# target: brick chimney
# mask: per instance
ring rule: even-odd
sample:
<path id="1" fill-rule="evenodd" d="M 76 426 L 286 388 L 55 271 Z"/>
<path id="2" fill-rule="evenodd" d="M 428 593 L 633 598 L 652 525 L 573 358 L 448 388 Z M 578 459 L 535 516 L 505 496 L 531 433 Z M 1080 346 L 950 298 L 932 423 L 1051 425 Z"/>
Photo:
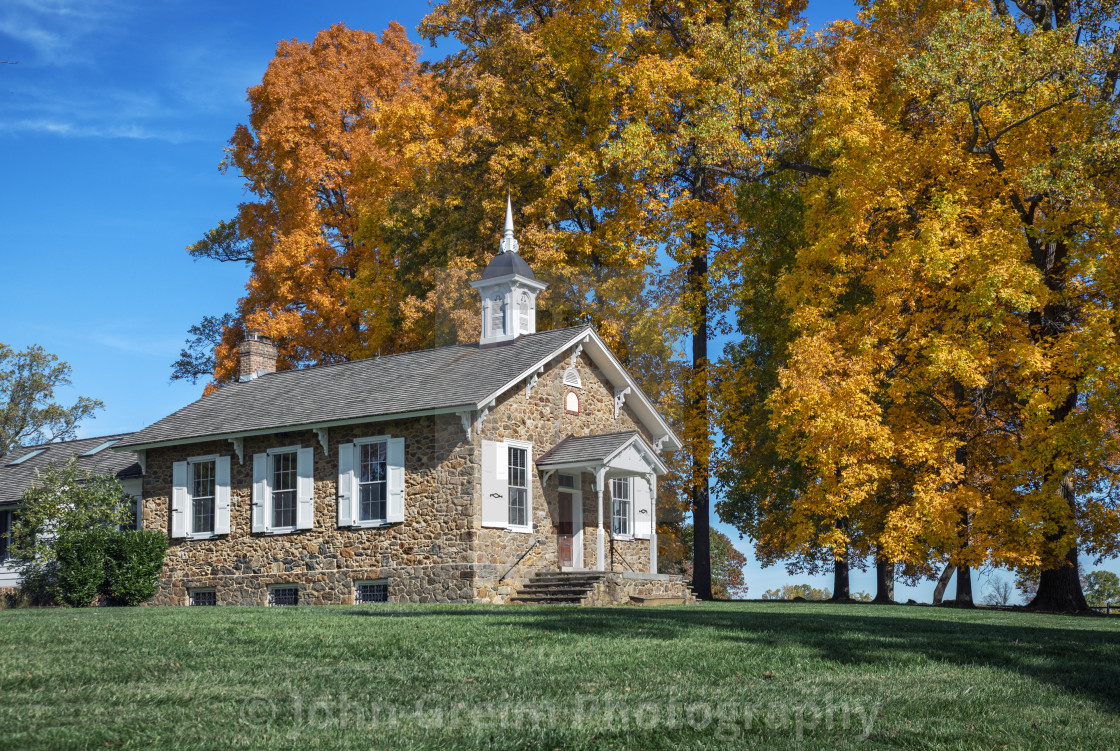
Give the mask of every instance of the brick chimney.
<path id="1" fill-rule="evenodd" d="M 248 330 L 246 339 L 239 345 L 239 380 L 243 383 L 264 374 L 276 372 L 277 349 L 270 338 L 266 337 L 259 330 Z"/>

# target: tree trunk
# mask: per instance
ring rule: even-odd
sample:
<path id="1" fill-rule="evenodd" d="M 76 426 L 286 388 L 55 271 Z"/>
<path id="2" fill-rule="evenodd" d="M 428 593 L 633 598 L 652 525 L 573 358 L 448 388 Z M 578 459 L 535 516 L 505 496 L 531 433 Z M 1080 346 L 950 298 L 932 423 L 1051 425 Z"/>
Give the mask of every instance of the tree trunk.
<path id="1" fill-rule="evenodd" d="M 952 564 L 947 564 L 940 576 L 934 590 L 932 604 L 937 605 L 941 604 L 949 582 L 956 569 Z"/>
<path id="2" fill-rule="evenodd" d="M 1079 576 L 1077 544 L 1074 544 L 1066 553 L 1062 562 L 1054 568 L 1042 570 L 1037 591 L 1034 598 L 1026 607 L 1036 610 L 1076 612 L 1088 610 Z M 1058 544 L 1075 522 L 1076 510 L 1075 492 L 1067 472 L 1060 480 L 1058 491 L 1070 511 L 1068 519 L 1058 520 L 1056 531 L 1046 539 L 1052 544 Z M 1077 389 L 1072 389 L 1067 399 L 1052 412 L 1051 421 L 1055 424 L 1065 419 L 1075 406 L 1077 399 Z"/>
<path id="3" fill-rule="evenodd" d="M 835 561 L 834 566 L 834 578 L 833 593 L 830 599 L 833 601 L 850 601 L 849 566 L 846 551 L 842 558 Z"/>
<path id="4" fill-rule="evenodd" d="M 707 284 L 708 262 L 706 237 L 698 233 L 692 233 L 689 238 L 693 253 L 688 273 L 689 289 L 697 308 L 694 314 L 692 338 L 692 378 L 693 384 L 691 404 L 693 485 L 692 490 L 692 506 L 694 530 L 693 590 L 701 600 L 712 600 L 710 546 L 710 517 L 709 472 L 707 449 L 708 407 L 707 367 L 708 363 L 708 303 Z"/>
<path id="5" fill-rule="evenodd" d="M 894 562 L 888 561 L 880 554 L 876 559 L 876 594 L 873 602 L 881 604 L 894 604 L 895 566 Z"/>
<path id="6" fill-rule="evenodd" d="M 1077 562 L 1078 551 L 1074 546 L 1067 555 L 1065 565 L 1058 568 L 1041 571 L 1039 586 L 1035 596 L 1027 607 L 1034 610 L 1076 612 L 1089 610 L 1084 596 L 1078 573 Z"/>
<path id="7" fill-rule="evenodd" d="M 972 588 L 971 571 L 970 566 L 963 565 L 957 567 L 956 573 L 957 573 L 955 604 L 960 607 L 974 607 Z"/>
<path id="8" fill-rule="evenodd" d="M 1042 571 L 1035 596 L 1028 605 L 1028 609 L 1050 611 L 1079 612 L 1089 610 L 1084 596 L 1079 574 L 1078 559 L 1078 549 L 1076 545 L 1067 552 L 1063 565 Z M 1067 475 L 1060 484 L 1060 492 L 1070 506 L 1072 516 L 1074 503 L 1074 492 Z M 1054 537 L 1055 542 L 1064 531 L 1064 525 L 1060 525 Z"/>

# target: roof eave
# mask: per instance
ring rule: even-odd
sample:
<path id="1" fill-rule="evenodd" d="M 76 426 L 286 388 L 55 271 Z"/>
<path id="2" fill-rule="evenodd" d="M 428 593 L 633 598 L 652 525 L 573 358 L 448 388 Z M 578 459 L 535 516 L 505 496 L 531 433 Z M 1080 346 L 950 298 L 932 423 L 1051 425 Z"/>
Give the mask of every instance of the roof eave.
<path id="1" fill-rule="evenodd" d="M 511 273 L 486 279 L 482 279 L 474 280 L 468 283 L 475 289 L 481 289 L 492 286 L 503 284 L 510 281 L 517 281 L 538 291 L 542 291 L 548 287 L 547 283 L 515 273 Z"/>
<path id="2" fill-rule="evenodd" d="M 398 419 L 409 419 L 419 417 L 467 412 L 476 409 L 473 402 L 449 407 L 386 414 L 328 421 L 276 426 L 245 431 L 234 431 L 116 446 L 110 447 L 114 451 L 134 451 L 217 440 L 227 440 L 299 430 L 311 430 L 369 423 L 385 422 Z"/>

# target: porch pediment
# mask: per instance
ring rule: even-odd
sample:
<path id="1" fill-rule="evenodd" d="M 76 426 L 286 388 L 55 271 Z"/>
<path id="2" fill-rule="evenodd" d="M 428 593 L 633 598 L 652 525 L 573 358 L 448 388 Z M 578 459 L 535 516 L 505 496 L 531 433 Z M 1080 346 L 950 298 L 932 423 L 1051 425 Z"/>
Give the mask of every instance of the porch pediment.
<path id="1" fill-rule="evenodd" d="M 612 475 L 665 475 L 668 469 L 637 431 L 629 432 L 580 436 L 569 435 L 536 460 L 538 468 L 548 471 L 570 469 L 577 469 L 595 472 L 603 470 Z"/>

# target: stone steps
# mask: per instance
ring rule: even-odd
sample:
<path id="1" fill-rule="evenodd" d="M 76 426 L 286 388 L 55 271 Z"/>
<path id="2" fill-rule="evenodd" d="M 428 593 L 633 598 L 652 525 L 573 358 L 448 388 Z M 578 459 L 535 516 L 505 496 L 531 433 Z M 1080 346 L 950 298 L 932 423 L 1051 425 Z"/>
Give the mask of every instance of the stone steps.
<path id="1" fill-rule="evenodd" d="M 604 574 L 597 572 L 572 572 L 538 571 L 530 579 L 509 601 L 516 603 L 529 604 L 578 605 L 593 587 L 603 578 Z"/>

